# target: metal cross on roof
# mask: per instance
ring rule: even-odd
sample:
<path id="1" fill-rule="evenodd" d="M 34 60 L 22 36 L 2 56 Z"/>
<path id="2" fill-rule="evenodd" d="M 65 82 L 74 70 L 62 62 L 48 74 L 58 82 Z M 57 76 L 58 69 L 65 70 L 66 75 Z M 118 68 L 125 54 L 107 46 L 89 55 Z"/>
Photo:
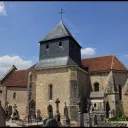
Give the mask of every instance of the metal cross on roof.
<path id="1" fill-rule="evenodd" d="M 64 12 L 62 6 L 61 8 L 61 12 L 59 13 L 61 16 L 61 22 L 62 20 L 62 15 Z"/>

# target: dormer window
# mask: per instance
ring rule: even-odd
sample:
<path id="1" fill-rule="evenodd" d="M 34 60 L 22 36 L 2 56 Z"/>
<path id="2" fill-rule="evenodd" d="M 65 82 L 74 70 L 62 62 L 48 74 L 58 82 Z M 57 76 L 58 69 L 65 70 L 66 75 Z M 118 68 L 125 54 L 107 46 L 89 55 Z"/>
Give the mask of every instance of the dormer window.
<path id="1" fill-rule="evenodd" d="M 62 42 L 59 42 L 59 46 L 62 46 Z"/>
<path id="2" fill-rule="evenodd" d="M 49 49 L 49 44 L 46 44 L 46 49 Z"/>

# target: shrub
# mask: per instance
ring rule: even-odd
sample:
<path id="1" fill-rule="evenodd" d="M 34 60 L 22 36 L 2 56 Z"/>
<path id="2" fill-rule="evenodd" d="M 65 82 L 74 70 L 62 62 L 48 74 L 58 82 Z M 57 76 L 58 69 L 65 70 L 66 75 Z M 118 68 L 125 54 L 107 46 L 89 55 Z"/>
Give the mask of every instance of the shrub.
<path id="1" fill-rule="evenodd" d="M 120 105 L 117 105 L 116 108 L 116 116 L 121 117 L 123 116 L 123 111 Z"/>
<path id="2" fill-rule="evenodd" d="M 116 116 L 108 119 L 111 121 L 128 121 L 128 117 L 125 116 L 121 117 Z"/>

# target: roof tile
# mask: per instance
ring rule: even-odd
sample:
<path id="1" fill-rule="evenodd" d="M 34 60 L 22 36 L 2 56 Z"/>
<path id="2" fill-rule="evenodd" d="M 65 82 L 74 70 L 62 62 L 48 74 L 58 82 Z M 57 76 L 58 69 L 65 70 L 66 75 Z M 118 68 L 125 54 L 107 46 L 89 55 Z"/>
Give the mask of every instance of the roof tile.
<path id="1" fill-rule="evenodd" d="M 3 83 L 3 85 L 8 86 L 21 86 L 21 87 L 23 86 L 27 86 L 29 72 L 31 71 L 27 70 L 16 70 L 11 74 L 10 75 L 10 76 L 6 78 L 6 79 Z"/>
<path id="2" fill-rule="evenodd" d="M 89 67 L 89 71 L 91 72 L 100 71 L 104 71 L 112 69 L 115 70 L 121 70 L 125 71 L 123 70 L 127 71 L 127 68 L 120 62 L 122 61 L 119 61 L 117 57 L 114 55 L 110 55 L 106 56 L 103 56 L 99 57 L 89 58 L 82 59 L 82 63 L 84 67 Z"/>

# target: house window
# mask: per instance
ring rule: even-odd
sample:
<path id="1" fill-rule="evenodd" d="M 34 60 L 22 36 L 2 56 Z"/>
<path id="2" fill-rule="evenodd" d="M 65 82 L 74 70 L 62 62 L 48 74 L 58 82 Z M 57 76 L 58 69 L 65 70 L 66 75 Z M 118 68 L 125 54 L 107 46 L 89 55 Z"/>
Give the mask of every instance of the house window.
<path id="1" fill-rule="evenodd" d="M 94 84 L 94 91 L 99 91 L 99 83 L 97 82 L 95 83 Z"/>
<path id="2" fill-rule="evenodd" d="M 46 44 L 46 49 L 49 49 L 49 44 Z"/>
<path id="3" fill-rule="evenodd" d="M 53 92 L 52 88 L 53 88 L 51 84 L 49 87 L 49 100 L 52 100 L 52 92 L 53 94 L 52 90 Z"/>
<path id="4" fill-rule="evenodd" d="M 62 42 L 59 42 L 59 46 L 62 46 Z"/>
<path id="5" fill-rule="evenodd" d="M 13 99 L 16 99 L 16 92 L 14 92 L 13 95 Z"/>
<path id="6" fill-rule="evenodd" d="M 120 84 L 119 87 L 119 100 L 122 100 L 122 88 Z"/>

